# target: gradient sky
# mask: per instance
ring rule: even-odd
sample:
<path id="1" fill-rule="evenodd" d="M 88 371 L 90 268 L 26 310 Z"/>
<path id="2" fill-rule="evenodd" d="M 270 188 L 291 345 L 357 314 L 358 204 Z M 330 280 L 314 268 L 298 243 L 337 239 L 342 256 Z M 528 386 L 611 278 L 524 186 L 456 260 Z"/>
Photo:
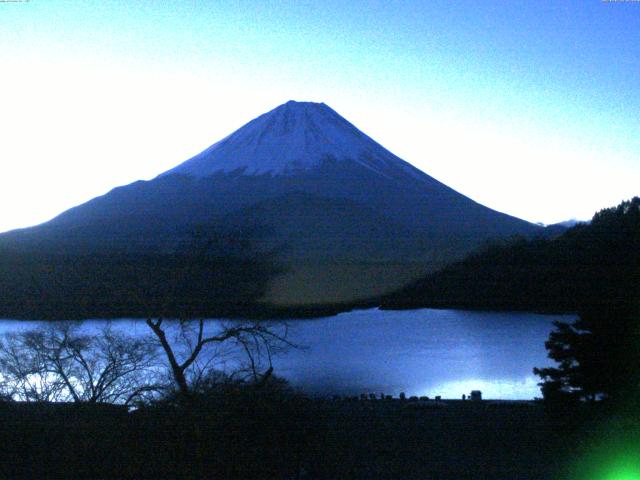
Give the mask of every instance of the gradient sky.
<path id="1" fill-rule="evenodd" d="M 322 1 L 311 2 L 141 1 L 66 1 L 34 0 L 23 2 L 0 2 L 0 203 L 0 231 L 38 223 L 121 184 L 153 177 L 190 157 L 258 115 L 290 99 L 325 102 L 392 152 L 478 202 L 531 221 L 549 223 L 573 218 L 588 219 L 596 211 L 640 193 L 640 2 L 599 0 L 366 2 Z"/>

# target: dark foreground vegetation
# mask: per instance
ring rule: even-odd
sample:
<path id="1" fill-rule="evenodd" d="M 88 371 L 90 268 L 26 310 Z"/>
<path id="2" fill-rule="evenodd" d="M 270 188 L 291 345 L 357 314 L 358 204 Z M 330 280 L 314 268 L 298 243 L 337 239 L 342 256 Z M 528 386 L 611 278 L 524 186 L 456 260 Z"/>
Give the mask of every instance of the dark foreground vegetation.
<path id="1" fill-rule="evenodd" d="M 295 348 L 276 325 L 250 322 L 228 322 L 211 331 L 200 321 L 168 322 L 159 318 L 148 318 L 149 335 L 132 337 L 106 328 L 97 333 L 87 333 L 74 323 L 52 323 L 33 329 L 6 334 L 0 343 L 0 443 L 0 478 L 313 478 L 530 479 L 601 478 L 591 474 L 594 467 L 584 460 L 602 452 L 601 441 L 616 454 L 640 459 L 639 398 L 632 388 L 606 390 L 615 382 L 592 384 L 593 374 L 579 355 L 568 370 L 564 364 L 556 372 L 545 371 L 550 386 L 544 402 L 441 401 L 422 399 L 320 399 L 303 396 L 273 374 L 271 357 L 286 348 Z M 227 375 L 216 369 L 222 347 L 233 347 L 244 357 Z M 617 367 L 609 378 L 620 380 L 627 371 L 637 380 L 637 373 Z M 626 380 L 619 384 L 631 388 L 633 383 Z"/>
<path id="2" fill-rule="evenodd" d="M 567 473 L 588 454 L 597 432 L 590 427 L 577 427 L 579 417 L 592 418 L 597 412 L 586 407 L 561 415 L 536 404 L 492 404 L 488 402 L 417 402 L 394 400 L 329 400 L 309 399 L 272 384 L 258 388 L 219 388 L 212 392 L 194 396 L 187 401 L 167 400 L 127 413 L 126 409 L 108 405 L 30 404 L 0 403 L 0 476 L 4 478 L 21 477 L 44 478 L 322 478 L 521 479 L 572 478 Z M 627 441 L 638 440 L 621 426 L 607 430 L 608 435 L 627 435 Z"/>

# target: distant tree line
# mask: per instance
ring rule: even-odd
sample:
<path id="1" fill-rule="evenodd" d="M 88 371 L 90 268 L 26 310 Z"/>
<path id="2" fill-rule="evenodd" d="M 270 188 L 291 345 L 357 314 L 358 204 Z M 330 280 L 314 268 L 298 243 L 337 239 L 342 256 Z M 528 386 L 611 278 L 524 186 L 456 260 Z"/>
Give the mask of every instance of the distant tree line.
<path id="1" fill-rule="evenodd" d="M 380 300 L 383 308 L 449 307 L 495 310 L 520 310 L 554 312 L 576 312 L 587 307 L 605 305 L 613 298 L 619 298 L 621 290 L 633 294 L 630 290 L 640 279 L 639 255 L 640 249 L 640 231 L 636 212 L 640 200 L 637 197 L 618 206 L 598 212 L 589 223 L 580 223 L 554 239 L 534 239 L 516 238 L 491 244 L 464 259 L 420 280 L 409 286 Z"/>
<path id="2" fill-rule="evenodd" d="M 231 240 L 213 232 L 196 232 L 191 234 L 191 239 L 169 251 L 154 249 L 144 252 L 129 252 L 106 248 L 89 252 L 82 249 L 63 248 L 58 245 L 42 246 L 36 249 L 18 249 L 0 245 L 0 318 L 58 320 L 96 318 L 145 318 L 150 315 L 168 318 L 190 318 L 224 316 L 237 316 L 261 310 L 260 300 L 267 290 L 269 281 L 281 271 L 271 251 L 256 251 L 252 249 L 250 233 L 245 233 Z"/>

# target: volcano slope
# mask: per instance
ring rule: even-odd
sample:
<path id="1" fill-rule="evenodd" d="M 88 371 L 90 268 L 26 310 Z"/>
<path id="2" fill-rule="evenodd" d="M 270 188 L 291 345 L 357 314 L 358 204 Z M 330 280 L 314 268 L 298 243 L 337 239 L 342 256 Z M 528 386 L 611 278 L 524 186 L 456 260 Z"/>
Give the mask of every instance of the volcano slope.
<path id="1" fill-rule="evenodd" d="M 13 255 L 52 254 L 71 262 L 77 256 L 123 255 L 134 265 L 136 256 L 171 255 L 193 251 L 194 239 L 203 239 L 208 246 L 215 239 L 216 250 L 209 258 L 250 260 L 239 272 L 266 261 L 274 267 L 260 277 L 261 286 L 251 289 L 251 298 L 233 297 L 233 302 L 262 304 L 284 309 L 356 304 L 394 290 L 467 254 L 479 245 L 491 239 L 539 233 L 543 228 L 478 204 L 392 154 L 325 104 L 290 101 L 260 116 L 192 158 L 148 181 L 136 181 L 64 212 L 45 224 L 0 235 L 0 258 L 9 258 Z M 246 286 L 257 276 L 236 274 L 233 281 Z M 12 297 L 11 289 L 29 288 L 12 286 L 12 281 L 5 279 L 5 297 Z M 206 295 L 226 301 L 218 290 L 205 288 Z M 224 284 L 224 269 L 218 270 L 216 284 Z M 101 287 L 119 282 L 114 273 Z M 83 282 L 92 282 L 90 271 Z M 44 279 L 38 288 L 48 288 Z"/>

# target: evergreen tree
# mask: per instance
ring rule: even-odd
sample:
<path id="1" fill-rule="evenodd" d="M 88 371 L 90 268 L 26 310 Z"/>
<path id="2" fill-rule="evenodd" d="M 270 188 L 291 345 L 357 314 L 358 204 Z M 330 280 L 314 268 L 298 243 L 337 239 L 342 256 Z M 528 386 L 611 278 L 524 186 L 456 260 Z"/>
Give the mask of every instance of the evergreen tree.
<path id="1" fill-rule="evenodd" d="M 579 319 L 570 324 L 555 321 L 556 327 L 545 344 L 550 358 L 559 363 L 558 367 L 534 369 L 534 373 L 542 378 L 541 388 L 546 399 L 571 398 L 582 400 L 617 399 L 640 394 L 640 198 L 636 197 L 611 209 L 604 210 L 596 214 L 588 230 L 590 242 L 584 244 L 584 263 L 590 282 L 589 299 L 579 311 Z"/>
<path id="2" fill-rule="evenodd" d="M 546 399 L 555 399 L 563 397 L 585 400 L 594 400 L 608 398 L 616 399 L 640 393 L 640 316 L 634 300 L 616 305 L 605 305 L 581 313 L 579 319 L 571 324 L 555 322 L 556 330 L 551 333 L 546 345 L 550 358 L 559 363 L 558 367 L 534 369 L 534 373 L 542 377 L 542 390 Z"/>

